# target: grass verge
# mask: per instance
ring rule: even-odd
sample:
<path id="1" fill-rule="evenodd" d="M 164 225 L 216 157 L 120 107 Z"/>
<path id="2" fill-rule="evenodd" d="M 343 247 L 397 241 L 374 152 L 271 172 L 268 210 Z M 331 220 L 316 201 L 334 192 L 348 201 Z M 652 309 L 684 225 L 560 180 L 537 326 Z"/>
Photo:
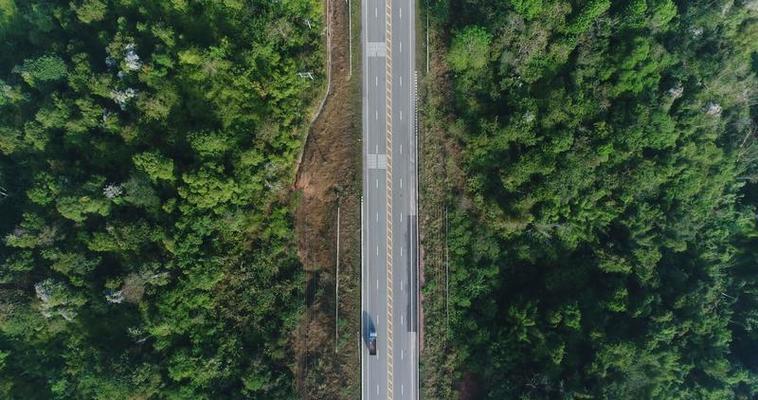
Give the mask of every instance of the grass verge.
<path id="1" fill-rule="evenodd" d="M 421 99 L 420 116 L 420 178 L 422 277 L 422 306 L 423 310 L 422 327 L 422 350 L 420 358 L 420 381 L 422 398 L 444 400 L 448 399 L 467 398 L 467 390 L 456 385 L 463 379 L 456 375 L 456 366 L 460 357 L 450 341 L 447 310 L 448 294 L 447 276 L 446 217 L 463 197 L 465 178 L 461 169 L 460 150 L 456 142 L 450 135 L 448 129 L 454 123 L 450 101 L 452 97 L 451 76 L 445 60 L 446 49 L 442 30 L 437 28 L 431 18 L 427 33 L 426 28 L 428 10 L 420 5 L 418 43 L 418 65 L 422 65 L 420 88 Z M 426 72 L 427 44 L 429 53 L 429 68 Z"/>
<path id="2" fill-rule="evenodd" d="M 295 185 L 299 199 L 295 215 L 295 223 L 298 241 L 298 254 L 306 272 L 305 309 L 297 328 L 290 338 L 296 356 L 295 371 L 297 391 L 302 399 L 356 399 L 360 393 L 360 349 L 358 345 L 360 325 L 360 261 L 361 129 L 360 62 L 360 7 L 341 1 L 329 2 L 328 17 L 331 25 L 332 88 L 321 113 L 312 126 L 306 142 Z M 336 246 L 338 209 L 340 216 L 340 244 L 338 257 Z M 335 288 L 337 281 L 337 259 L 339 259 L 339 302 L 336 301 Z M 352 31 L 352 53 L 350 48 Z"/>

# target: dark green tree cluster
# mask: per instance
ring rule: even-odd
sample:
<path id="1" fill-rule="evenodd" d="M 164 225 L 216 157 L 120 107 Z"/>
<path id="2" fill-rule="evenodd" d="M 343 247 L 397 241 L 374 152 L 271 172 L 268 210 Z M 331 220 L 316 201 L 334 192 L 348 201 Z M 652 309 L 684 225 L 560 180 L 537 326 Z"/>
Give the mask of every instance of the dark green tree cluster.
<path id="1" fill-rule="evenodd" d="M 288 339 L 301 310 L 303 281 L 293 239 L 289 190 L 295 160 L 302 143 L 306 111 L 319 88 L 319 80 L 303 79 L 297 72 L 321 70 L 321 2 L 310 0 L 64 0 L 0 0 L 0 399 L 278 399 L 294 397 Z"/>
<path id="2" fill-rule="evenodd" d="M 490 399 L 750 399 L 758 397 L 758 243 L 756 239 L 756 97 L 758 93 L 758 2 L 747 0 L 687 1 L 661 0 L 506 0 L 434 1 L 430 12 L 448 38 L 446 59 L 453 79 L 455 125 L 449 131 L 462 144 L 464 168 L 469 177 L 463 195 L 473 201 L 450 200 L 456 205 L 449 237 L 451 260 L 451 334 L 460 355 L 458 372 L 475 372 Z"/>

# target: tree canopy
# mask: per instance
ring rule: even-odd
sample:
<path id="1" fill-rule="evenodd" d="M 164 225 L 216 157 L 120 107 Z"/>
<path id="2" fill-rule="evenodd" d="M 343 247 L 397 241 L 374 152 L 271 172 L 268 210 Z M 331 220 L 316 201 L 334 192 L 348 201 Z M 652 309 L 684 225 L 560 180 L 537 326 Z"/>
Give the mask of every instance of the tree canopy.
<path id="1" fill-rule="evenodd" d="M 321 3 L 313 0 L 253 1 L 158 1 L 124 0 L 26 1 L 0 0 L 0 397 L 6 399 L 288 399 L 294 396 L 289 339 L 303 304 L 303 278 L 294 247 L 289 186 L 307 122 L 304 117 L 323 79 L 303 80 L 296 73 L 323 69 Z"/>
<path id="2" fill-rule="evenodd" d="M 758 396 L 758 370 L 754 312 L 758 271 L 756 267 L 756 112 L 758 39 L 756 2 L 643 0 L 633 1 L 483 1 L 433 1 L 429 12 L 446 43 L 453 95 L 449 103 L 453 123 L 447 132 L 462 146 L 461 160 L 467 181 L 450 196 L 450 333 L 457 375 L 475 374 L 487 399 L 591 398 L 614 399 L 749 399 Z"/>

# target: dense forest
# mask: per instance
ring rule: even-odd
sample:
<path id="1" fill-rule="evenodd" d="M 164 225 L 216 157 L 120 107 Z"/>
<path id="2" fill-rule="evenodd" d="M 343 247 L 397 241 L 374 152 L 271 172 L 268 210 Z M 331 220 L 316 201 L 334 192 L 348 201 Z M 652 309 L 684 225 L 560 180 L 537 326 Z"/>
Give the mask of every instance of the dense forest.
<path id="1" fill-rule="evenodd" d="M 241 0 L 0 0 L 0 399 L 293 399 L 292 355 L 288 340 L 302 310 L 304 282 L 293 239 L 291 182 L 313 100 L 323 87 L 323 21 L 321 2 L 314 0 L 249 1 Z"/>
<path id="2" fill-rule="evenodd" d="M 460 162 L 467 181 L 449 195 L 450 315 L 451 364 L 465 395 L 493 399 L 753 399 L 758 397 L 758 142 L 756 124 L 758 117 L 758 3 L 754 0 L 508 0 L 430 0 L 431 28 L 443 43 L 448 73 L 435 84 L 454 122 L 446 131 L 460 147 Z M 445 393 L 433 387 L 427 393 Z"/>

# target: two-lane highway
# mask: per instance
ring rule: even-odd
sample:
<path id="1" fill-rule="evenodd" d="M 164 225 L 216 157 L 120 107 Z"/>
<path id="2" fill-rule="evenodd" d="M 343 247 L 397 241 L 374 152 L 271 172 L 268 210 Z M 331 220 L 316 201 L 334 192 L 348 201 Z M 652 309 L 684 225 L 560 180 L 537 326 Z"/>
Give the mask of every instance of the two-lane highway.
<path id="1" fill-rule="evenodd" d="M 418 399 L 418 340 L 417 213 L 416 181 L 417 169 L 415 122 L 415 4 L 413 0 L 362 0 L 363 98 L 363 173 L 362 238 L 362 399 Z M 372 331 L 377 333 L 377 355 L 370 355 L 367 344 Z"/>

